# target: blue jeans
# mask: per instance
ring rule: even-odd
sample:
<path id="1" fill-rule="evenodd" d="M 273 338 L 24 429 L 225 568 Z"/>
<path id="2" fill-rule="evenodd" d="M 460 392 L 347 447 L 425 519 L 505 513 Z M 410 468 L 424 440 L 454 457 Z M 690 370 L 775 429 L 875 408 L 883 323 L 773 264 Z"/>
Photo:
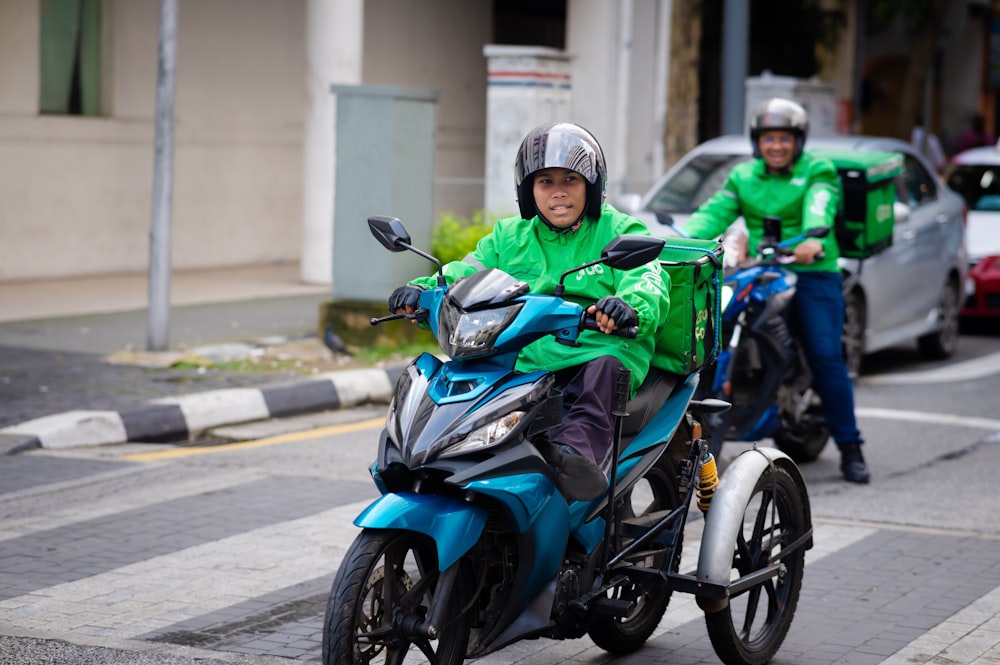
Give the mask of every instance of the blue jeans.
<path id="1" fill-rule="evenodd" d="M 839 273 L 819 272 L 798 272 L 797 290 L 792 305 L 793 324 L 813 374 L 815 387 L 823 403 L 825 417 L 837 445 L 853 442 L 863 442 L 855 417 L 853 386 L 843 357 L 842 340 L 844 302 L 842 290 L 842 278 Z"/>

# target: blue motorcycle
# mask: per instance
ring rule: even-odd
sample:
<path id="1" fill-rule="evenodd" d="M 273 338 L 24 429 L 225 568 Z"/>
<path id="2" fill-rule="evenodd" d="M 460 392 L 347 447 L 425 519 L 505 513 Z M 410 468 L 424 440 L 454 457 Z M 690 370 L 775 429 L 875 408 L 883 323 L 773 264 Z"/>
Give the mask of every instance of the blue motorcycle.
<path id="1" fill-rule="evenodd" d="M 557 488 L 553 473 L 536 444 L 562 414 L 562 400 L 551 373 L 514 371 L 518 350 L 547 334 L 571 346 L 583 331 L 597 328 L 582 306 L 556 295 L 529 294 L 528 286 L 499 270 L 484 270 L 447 285 L 439 261 L 415 247 L 399 219 L 374 216 L 367 221 L 373 234 L 389 251 L 412 251 L 438 265 L 438 287 L 423 291 L 415 314 L 394 314 L 371 323 L 405 318 L 427 323 L 449 361 L 423 353 L 399 377 L 370 473 L 381 494 L 354 522 L 362 530 L 346 554 L 332 586 L 323 626 L 322 657 L 324 665 L 418 662 L 454 665 L 526 638 L 576 639 L 586 635 L 613 655 L 637 651 L 656 629 L 674 590 L 694 594 L 705 613 L 708 633 L 719 657 L 729 665 L 765 664 L 779 648 L 792 621 L 802 581 L 805 550 L 813 545 L 810 509 L 804 480 L 792 460 L 773 448 L 748 451 L 732 462 L 719 480 L 697 419 L 729 407 L 725 402 L 692 400 L 699 378 L 653 371 L 631 401 L 627 369 L 616 384 L 614 458 L 606 494 L 589 502 L 566 501 Z M 599 264 L 625 271 L 656 259 L 664 241 L 646 236 L 619 236 L 594 261 L 564 274 Z M 697 570 L 679 573 L 684 530 L 692 500 L 706 513 Z"/>
<path id="2" fill-rule="evenodd" d="M 726 276 L 722 291 L 722 349 L 713 365 L 703 372 L 708 375 L 697 396 L 724 399 L 733 405 L 729 411 L 709 416 L 704 423 L 712 454 L 719 457 L 724 441 L 755 441 L 771 437 L 777 447 L 798 463 L 809 462 L 818 458 L 830 437 L 820 399 L 813 388 L 813 376 L 787 317 L 789 305 L 795 293 L 797 275 L 783 266 L 794 260 L 792 247 L 807 237 L 825 237 L 830 229 L 814 229 L 793 238 L 781 241 L 781 219 L 765 216 L 763 236 L 758 246 L 756 259 Z"/>

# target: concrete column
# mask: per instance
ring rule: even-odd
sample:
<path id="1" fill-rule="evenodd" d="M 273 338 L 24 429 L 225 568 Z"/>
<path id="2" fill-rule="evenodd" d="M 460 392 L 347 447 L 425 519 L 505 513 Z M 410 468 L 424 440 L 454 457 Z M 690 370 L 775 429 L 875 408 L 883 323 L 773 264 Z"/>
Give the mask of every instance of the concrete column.
<path id="1" fill-rule="evenodd" d="M 572 82 L 569 70 L 570 57 L 564 52 L 553 48 L 492 45 L 486 45 L 483 52 L 487 60 L 488 83 L 487 90 L 487 123 L 485 181 L 485 209 L 489 215 L 507 216 L 517 212 L 513 167 L 517 151 L 524 136 L 533 128 L 547 121 L 570 120 Z"/>
<path id="2" fill-rule="evenodd" d="M 307 82 L 303 146 L 303 200 L 302 243 L 300 277 L 306 283 L 327 284 L 332 283 L 334 178 L 335 170 L 335 101 L 330 91 L 331 84 L 357 84 L 361 83 L 364 0 L 307 0 L 306 17 L 306 62 Z"/>

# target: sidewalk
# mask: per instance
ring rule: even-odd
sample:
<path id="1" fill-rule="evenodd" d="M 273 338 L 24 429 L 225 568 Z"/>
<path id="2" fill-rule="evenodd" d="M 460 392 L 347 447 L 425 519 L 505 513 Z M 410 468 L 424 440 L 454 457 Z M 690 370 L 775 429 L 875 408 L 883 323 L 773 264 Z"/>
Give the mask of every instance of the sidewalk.
<path id="1" fill-rule="evenodd" d="M 129 441 L 184 441 L 217 426 L 348 406 L 369 401 L 387 401 L 395 375 L 393 370 L 363 367 L 347 356 L 329 351 L 318 339 L 319 306 L 329 298 L 329 286 L 301 284 L 296 263 L 181 272 L 172 275 L 168 352 L 147 353 L 147 275 L 134 274 L 0 284 L 0 455 L 33 448 L 108 444 Z M 196 355 L 218 361 L 249 357 L 256 361 L 272 360 L 262 371 L 233 371 L 176 362 Z"/>

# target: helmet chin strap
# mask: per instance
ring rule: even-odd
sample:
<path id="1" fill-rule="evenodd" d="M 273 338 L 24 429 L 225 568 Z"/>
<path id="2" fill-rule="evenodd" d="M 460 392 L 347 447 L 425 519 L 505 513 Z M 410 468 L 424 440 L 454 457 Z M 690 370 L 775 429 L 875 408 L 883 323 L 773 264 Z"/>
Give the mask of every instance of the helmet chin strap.
<path id="1" fill-rule="evenodd" d="M 557 233 L 563 234 L 577 231 L 586 219 L 587 211 L 589 204 L 588 204 L 579 218 L 570 227 L 559 227 L 555 225 L 545 217 L 543 213 L 536 207 L 538 216 L 542 222 L 552 230 Z"/>

